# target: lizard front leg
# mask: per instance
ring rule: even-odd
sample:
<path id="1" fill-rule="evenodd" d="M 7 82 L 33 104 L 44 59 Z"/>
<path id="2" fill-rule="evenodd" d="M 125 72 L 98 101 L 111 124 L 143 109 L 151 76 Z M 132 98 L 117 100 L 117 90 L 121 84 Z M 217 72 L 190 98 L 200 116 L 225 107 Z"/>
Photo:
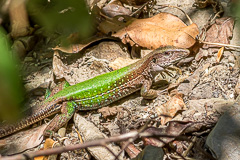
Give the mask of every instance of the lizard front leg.
<path id="1" fill-rule="evenodd" d="M 49 124 L 46 128 L 43 134 L 45 135 L 43 136 L 49 136 L 51 132 L 55 132 L 60 128 L 66 124 L 72 117 L 76 110 L 76 105 L 78 105 L 74 102 L 70 101 L 71 102 L 65 102 L 62 104 L 61 113 L 62 114 L 60 114 L 55 117 L 54 118 Z"/>
<path id="2" fill-rule="evenodd" d="M 152 89 L 150 89 L 152 84 L 152 80 L 150 79 L 146 79 L 143 83 L 143 84 L 141 88 L 141 92 L 140 92 L 142 97 L 145 99 L 153 99 L 157 97 L 158 95 L 156 90 Z"/>

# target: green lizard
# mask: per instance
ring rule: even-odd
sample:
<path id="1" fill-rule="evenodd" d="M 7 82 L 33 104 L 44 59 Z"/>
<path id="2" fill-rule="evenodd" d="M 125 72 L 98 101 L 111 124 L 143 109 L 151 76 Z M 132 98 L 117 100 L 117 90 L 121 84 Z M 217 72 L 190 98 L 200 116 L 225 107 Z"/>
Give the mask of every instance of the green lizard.
<path id="1" fill-rule="evenodd" d="M 147 55 L 140 60 L 123 68 L 101 75 L 75 85 L 71 86 L 66 83 L 63 85 L 63 89 L 59 91 L 53 91 L 54 95 L 52 94 L 44 101 L 39 105 L 42 107 L 33 107 L 32 113 L 28 116 L 13 124 L 4 124 L 0 126 L 0 138 L 6 136 L 22 129 L 47 117 L 60 112 L 50 123 L 45 130 L 44 135 L 48 135 L 48 130 L 52 131 L 56 131 L 70 120 L 74 113 L 78 110 L 91 110 L 103 107 L 128 95 L 139 90 L 143 98 L 150 99 L 157 97 L 158 93 L 157 91 L 150 88 L 152 84 L 153 74 L 155 72 L 163 72 L 165 68 L 188 56 L 190 50 L 168 46 L 166 47 L 157 49 Z"/>

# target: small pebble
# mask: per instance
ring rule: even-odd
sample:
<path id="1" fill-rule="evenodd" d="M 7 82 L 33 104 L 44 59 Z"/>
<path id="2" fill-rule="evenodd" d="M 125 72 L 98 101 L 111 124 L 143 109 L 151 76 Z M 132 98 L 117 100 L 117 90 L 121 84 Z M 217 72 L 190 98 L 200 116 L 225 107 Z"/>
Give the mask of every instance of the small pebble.
<path id="1" fill-rule="evenodd" d="M 228 58 L 228 62 L 231 63 L 235 63 L 235 57 L 232 55 L 231 54 Z"/>
<path id="2" fill-rule="evenodd" d="M 234 94 L 232 93 L 228 96 L 232 99 L 234 98 Z"/>
<path id="3" fill-rule="evenodd" d="M 155 117 L 155 115 L 150 115 L 150 118 L 154 119 Z"/>
<path id="4" fill-rule="evenodd" d="M 64 137 L 66 133 L 66 128 L 61 128 L 58 130 L 58 135 L 59 133 L 60 137 Z"/>

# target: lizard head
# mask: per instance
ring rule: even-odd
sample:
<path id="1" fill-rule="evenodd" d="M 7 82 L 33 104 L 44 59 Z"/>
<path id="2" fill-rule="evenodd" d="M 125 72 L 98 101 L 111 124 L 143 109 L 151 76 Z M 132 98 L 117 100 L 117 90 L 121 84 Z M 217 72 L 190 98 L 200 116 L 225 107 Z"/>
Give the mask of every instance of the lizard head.
<path id="1" fill-rule="evenodd" d="M 152 70 L 158 71 L 156 70 L 162 70 L 167 67 L 178 62 L 182 59 L 186 58 L 189 54 L 191 52 L 187 49 L 174 47 L 175 46 L 165 46 L 167 47 L 159 48 L 157 49 L 152 52 L 153 53 L 152 60 Z"/>

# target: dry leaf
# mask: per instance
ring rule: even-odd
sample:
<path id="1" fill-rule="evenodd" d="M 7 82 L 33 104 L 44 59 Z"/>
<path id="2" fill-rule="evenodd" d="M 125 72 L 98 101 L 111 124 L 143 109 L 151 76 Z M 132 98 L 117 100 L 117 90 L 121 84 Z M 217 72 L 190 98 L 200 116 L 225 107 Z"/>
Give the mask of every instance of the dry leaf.
<path id="1" fill-rule="evenodd" d="M 130 15 L 132 12 L 128 9 L 123 7 L 123 5 L 118 1 L 115 1 L 111 2 L 104 7 L 102 9 L 103 13 L 110 17 L 113 17 L 119 15 Z"/>
<path id="2" fill-rule="evenodd" d="M 182 134 L 188 127 L 192 126 L 193 123 L 189 122 L 174 121 L 170 121 L 168 125 L 168 126 L 161 127 L 157 128 L 151 127 L 144 131 L 155 135 L 160 135 L 157 139 L 156 137 L 152 138 L 143 138 L 144 144 L 145 145 L 151 145 L 159 147 L 163 147 L 166 144 L 174 140 L 175 138 L 176 137 Z"/>
<path id="3" fill-rule="evenodd" d="M 49 138 L 47 138 L 44 144 L 44 147 L 40 150 L 44 150 L 48 149 L 53 148 L 53 145 L 55 141 Z M 45 160 L 46 159 L 47 160 L 48 158 L 48 156 L 38 156 L 40 157 L 35 157 L 34 160 Z"/>
<path id="4" fill-rule="evenodd" d="M 125 151 L 131 159 L 136 157 L 140 152 L 140 150 L 134 146 L 135 145 L 131 143 L 124 149 Z M 119 143 L 121 144 L 120 145 L 123 147 L 129 142 L 124 141 Z"/>
<path id="5" fill-rule="evenodd" d="M 188 26 L 181 20 L 177 17 L 171 14 L 167 13 L 160 13 L 150 18 L 144 19 L 131 19 L 131 22 L 128 22 L 129 25 L 120 30 L 116 33 L 111 36 L 117 37 L 121 39 L 123 43 L 130 43 L 131 46 L 136 44 L 140 46 L 145 47 L 149 49 L 156 49 L 162 46 L 170 45 L 178 47 L 187 48 L 191 47 L 195 42 L 195 38 L 199 33 L 198 26 L 194 23 Z"/>
<path id="6" fill-rule="evenodd" d="M 126 15 L 121 15 L 123 16 L 116 16 L 111 19 L 107 19 L 104 21 L 103 21 L 99 24 L 98 29 L 99 30 L 103 33 L 107 35 L 112 34 L 110 33 L 115 33 L 120 30 L 124 28 L 128 25 L 133 21 L 136 19 Z"/>
<path id="7" fill-rule="evenodd" d="M 57 46 L 54 48 L 51 49 L 55 50 L 59 50 L 65 53 L 77 53 L 79 52 L 93 43 L 104 40 L 115 40 L 115 38 L 111 37 L 113 38 L 109 37 L 92 37 L 88 39 L 87 38 L 86 42 L 82 42 L 82 44 L 73 44 L 65 47 Z"/>
<path id="8" fill-rule="evenodd" d="M 63 73 L 68 73 L 69 70 L 67 66 L 61 61 L 60 56 L 58 52 L 59 51 L 54 51 L 53 62 L 53 72 L 56 77 L 56 79 L 60 79 L 64 77 L 65 74 Z"/>
<path id="9" fill-rule="evenodd" d="M 218 52 L 216 62 L 219 63 L 222 56 L 223 55 L 224 47 L 223 47 L 219 49 Z"/>
<path id="10" fill-rule="evenodd" d="M 21 131 L 7 137 L 3 139 L 1 139 L 0 144 L 0 154 L 3 155 L 7 155 L 16 154 L 37 146 L 42 143 L 43 138 L 42 134 L 45 129 L 46 129 L 47 125 L 46 126 L 45 124 L 38 127 Z"/>
<path id="11" fill-rule="evenodd" d="M 176 94 L 178 95 L 173 96 L 169 101 L 162 105 L 158 107 L 156 107 L 156 111 L 157 113 L 161 118 L 161 123 L 162 125 L 165 124 L 172 119 L 179 110 L 182 110 L 186 108 L 185 103 L 184 103 L 182 98 L 180 94 Z"/>
<path id="12" fill-rule="evenodd" d="M 121 2 L 132 6 L 137 6 L 142 5 L 147 2 L 151 0 L 120 0 Z"/>
<path id="13" fill-rule="evenodd" d="M 114 60 L 114 61 L 109 64 L 109 68 L 110 67 L 114 70 L 116 70 L 124 67 L 131 64 L 136 62 L 137 61 L 139 60 L 135 59 L 127 58 L 128 57 L 125 58 L 120 57 Z"/>
<path id="14" fill-rule="evenodd" d="M 107 118 L 108 117 L 117 115 L 117 113 L 122 111 L 122 109 L 121 108 L 113 107 L 104 107 L 100 109 L 99 108 L 98 112 L 101 113 L 104 118 Z"/>
<path id="15" fill-rule="evenodd" d="M 212 25 L 209 29 L 206 34 L 206 38 L 205 41 L 215 43 L 220 43 L 229 44 L 230 42 L 230 37 L 232 37 L 233 28 L 234 24 L 234 19 L 231 17 L 222 17 L 224 18 L 216 19 L 216 23 Z M 216 47 L 218 46 L 214 45 L 205 44 L 204 43 L 203 48 Z"/>

